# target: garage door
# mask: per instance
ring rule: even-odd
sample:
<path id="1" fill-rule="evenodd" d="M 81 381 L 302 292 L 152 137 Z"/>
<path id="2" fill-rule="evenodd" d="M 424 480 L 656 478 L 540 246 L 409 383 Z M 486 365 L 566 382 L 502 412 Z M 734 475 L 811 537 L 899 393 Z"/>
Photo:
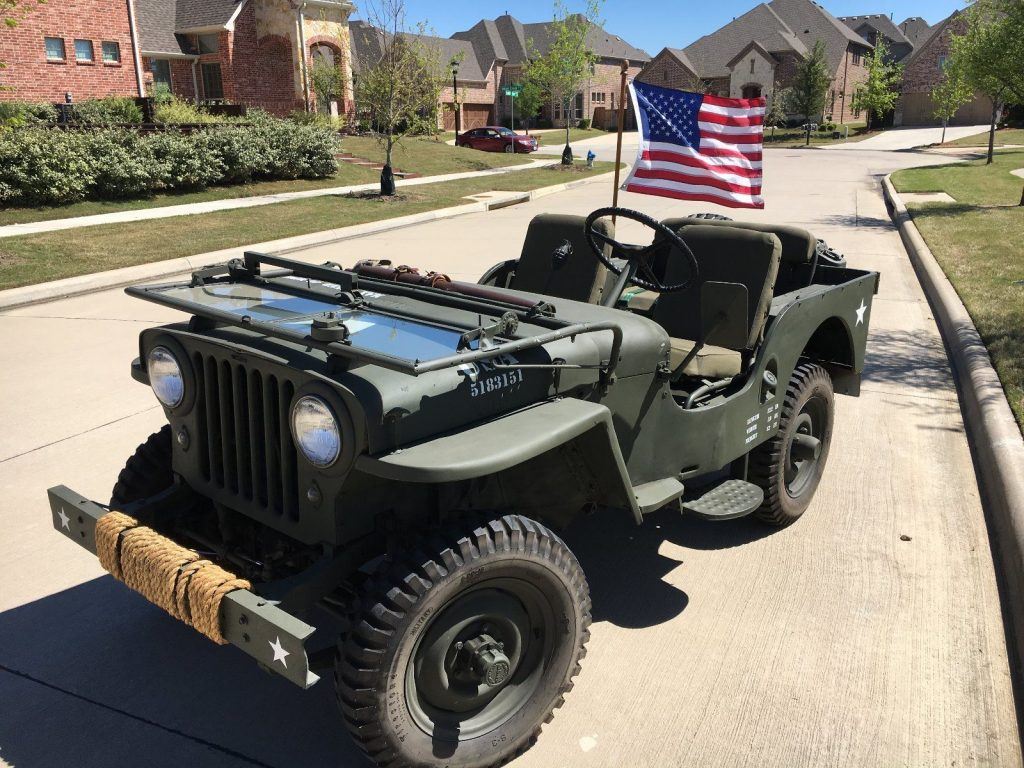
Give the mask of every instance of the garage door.
<path id="1" fill-rule="evenodd" d="M 463 105 L 463 114 L 462 121 L 464 130 L 482 127 L 493 124 L 493 105 L 489 104 L 472 104 L 468 103 Z"/>
<path id="2" fill-rule="evenodd" d="M 903 114 L 902 125 L 909 126 L 932 125 L 938 125 L 942 123 L 934 117 L 935 105 L 929 93 L 905 93 L 903 97 Z M 969 125 L 986 124 L 991 120 L 991 103 L 986 97 L 976 97 L 972 101 L 960 108 L 950 121 L 949 125 Z"/>

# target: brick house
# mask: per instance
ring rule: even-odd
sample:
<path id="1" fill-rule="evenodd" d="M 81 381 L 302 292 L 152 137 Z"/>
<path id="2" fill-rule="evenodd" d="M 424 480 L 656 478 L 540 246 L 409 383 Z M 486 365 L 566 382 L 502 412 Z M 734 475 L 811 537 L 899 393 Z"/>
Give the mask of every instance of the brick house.
<path id="1" fill-rule="evenodd" d="M 477 58 L 477 66 L 482 71 L 495 70 L 497 87 L 493 108 L 493 120 L 504 121 L 510 117 L 513 106 L 511 98 L 503 95 L 504 86 L 521 82 L 524 67 L 532 54 L 547 55 L 553 42 L 553 25 L 549 22 L 523 23 L 507 13 L 492 20 L 482 20 L 466 31 L 455 33 L 452 38 L 470 43 Z M 621 64 L 624 59 L 630 62 L 628 76 L 635 77 L 650 59 L 649 54 L 599 26 L 591 24 L 587 36 L 587 46 L 597 59 L 581 90 L 566 109 L 557 101 L 542 107 L 540 116 L 558 127 L 582 119 L 594 120 L 595 113 L 615 113 L 619 96 Z M 462 78 L 460 65 L 460 91 Z"/>
<path id="2" fill-rule="evenodd" d="M 872 44 L 811 0 L 772 0 L 760 4 L 716 31 L 699 39 L 684 49 L 664 48 L 638 75 L 639 81 L 739 98 L 765 97 L 771 105 L 777 91 L 792 84 L 797 63 L 804 60 L 817 40 L 824 44 L 832 82 L 824 114 L 839 122 L 853 121 L 861 116 L 852 106 L 853 95 L 868 75 L 863 57 L 872 50 Z"/>
<path id="3" fill-rule="evenodd" d="M 889 16 L 882 14 L 861 15 L 838 17 L 841 21 L 874 46 L 879 38 L 883 39 L 889 52 L 888 61 L 900 62 L 914 51 L 914 44 L 903 31 Z"/>
<path id="4" fill-rule="evenodd" d="M 893 124 L 911 126 L 940 124 L 934 114 L 935 106 L 931 96 L 932 89 L 942 81 L 945 62 L 950 52 L 950 38 L 954 35 L 962 35 L 966 31 L 967 17 L 958 10 L 930 29 L 927 38 L 920 42 L 913 52 L 904 62 L 904 72 L 900 101 L 897 106 Z M 988 124 L 992 117 L 992 103 L 990 99 L 979 94 L 959 109 L 948 124 L 955 125 Z"/>
<path id="5" fill-rule="evenodd" d="M 307 108 L 345 112 L 352 108 L 351 69 L 348 17 L 355 7 L 347 0 L 306 0 L 297 3 L 285 0 L 134 0 L 138 3 L 140 52 L 149 82 L 163 84 L 181 98 L 205 102 L 222 102 L 260 107 L 280 115 Z M 316 59 L 327 60 L 342 70 L 343 93 L 337 94 L 337 103 L 317 105 L 310 80 L 310 71 Z"/>
<path id="6" fill-rule="evenodd" d="M 111 95 L 139 95 L 143 88 L 141 64 L 136 58 L 132 32 L 132 18 L 134 11 L 131 0 L 61 0 L 33 7 L 14 29 L 5 28 L 0 36 L 0 61 L 6 62 L 6 68 L 0 71 L 0 99 L 63 102 L 69 93 L 74 101 Z"/>
<path id="7" fill-rule="evenodd" d="M 11 87 L 0 92 L 0 98 L 62 102 L 67 92 L 76 100 L 112 95 L 141 96 L 151 92 L 154 83 L 164 84 L 180 97 L 191 100 L 260 106 L 281 116 L 306 107 L 347 111 L 352 103 L 348 18 L 354 7 L 349 0 L 59 0 L 34 7 L 15 28 L 0 35 L 0 59 L 9 65 L 0 75 L 0 83 Z M 316 58 L 328 59 L 342 70 L 343 87 L 335 105 L 316 105 L 308 74 Z"/>

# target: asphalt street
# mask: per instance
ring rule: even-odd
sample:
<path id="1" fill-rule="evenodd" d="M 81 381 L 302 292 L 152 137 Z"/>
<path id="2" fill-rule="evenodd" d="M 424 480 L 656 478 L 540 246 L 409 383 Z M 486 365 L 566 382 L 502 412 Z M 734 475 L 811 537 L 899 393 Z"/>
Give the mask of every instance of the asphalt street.
<path id="1" fill-rule="evenodd" d="M 899 167 L 945 162 L 934 154 L 851 150 L 771 150 L 766 153 L 765 210 L 748 218 L 803 224 L 848 255 L 852 266 L 881 271 L 881 290 L 872 307 L 867 369 L 860 399 L 838 397 L 836 430 L 825 478 L 807 515 L 793 527 L 776 532 L 746 520 L 711 524 L 662 510 L 636 528 L 624 512 L 601 511 L 566 533 L 591 582 L 595 621 L 583 674 L 539 742 L 515 766 L 747 766 L 760 768 L 896 766 L 1022 765 L 994 568 L 971 457 L 946 355 L 927 304 L 880 196 L 879 175 Z M 140 329 L 181 316 L 113 290 L 0 314 L 0 722 L 0 762 L 20 768 L 115 766 L 363 766 L 336 714 L 329 679 L 305 693 L 263 672 L 232 647 L 216 647 L 105 575 L 93 557 L 53 532 L 44 489 L 59 482 L 104 500 L 124 459 L 164 419 L 151 393 L 128 376 Z M 496 261 L 517 257 L 529 219 L 542 211 L 585 213 L 610 202 L 611 184 L 593 184 L 510 208 L 434 222 L 309 250 L 301 256 L 314 261 L 383 257 L 471 279 Z M 702 205 L 622 193 L 619 203 L 664 218 L 709 209 Z"/>

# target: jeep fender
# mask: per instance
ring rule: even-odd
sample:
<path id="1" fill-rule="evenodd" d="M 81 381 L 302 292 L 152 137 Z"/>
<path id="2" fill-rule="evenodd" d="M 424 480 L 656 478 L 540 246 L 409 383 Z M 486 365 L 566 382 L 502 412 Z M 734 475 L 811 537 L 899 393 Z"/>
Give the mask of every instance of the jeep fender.
<path id="1" fill-rule="evenodd" d="M 565 398 L 546 402 L 442 436 L 377 456 L 362 455 L 356 462 L 356 468 L 368 474 L 398 482 L 425 483 L 449 483 L 494 475 L 561 447 L 570 445 L 580 453 L 598 490 L 597 502 L 630 509 L 638 522 L 642 513 L 627 472 L 614 430 L 610 410 L 603 405 L 573 398 Z"/>

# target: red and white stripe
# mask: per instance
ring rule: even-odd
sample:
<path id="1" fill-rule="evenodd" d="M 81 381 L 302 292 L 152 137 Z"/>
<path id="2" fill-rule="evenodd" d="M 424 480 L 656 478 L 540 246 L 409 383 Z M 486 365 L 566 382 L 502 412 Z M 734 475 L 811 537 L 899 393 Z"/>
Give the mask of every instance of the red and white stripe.
<path id="1" fill-rule="evenodd" d="M 674 143 L 654 142 L 641 138 L 636 161 L 623 186 L 627 191 L 712 203 L 735 208 L 763 208 L 762 183 L 764 99 L 734 99 L 705 95 L 698 114 L 698 124 L 700 131 L 700 150 Z M 634 109 L 639 115 L 639 107 L 631 84 Z"/>

